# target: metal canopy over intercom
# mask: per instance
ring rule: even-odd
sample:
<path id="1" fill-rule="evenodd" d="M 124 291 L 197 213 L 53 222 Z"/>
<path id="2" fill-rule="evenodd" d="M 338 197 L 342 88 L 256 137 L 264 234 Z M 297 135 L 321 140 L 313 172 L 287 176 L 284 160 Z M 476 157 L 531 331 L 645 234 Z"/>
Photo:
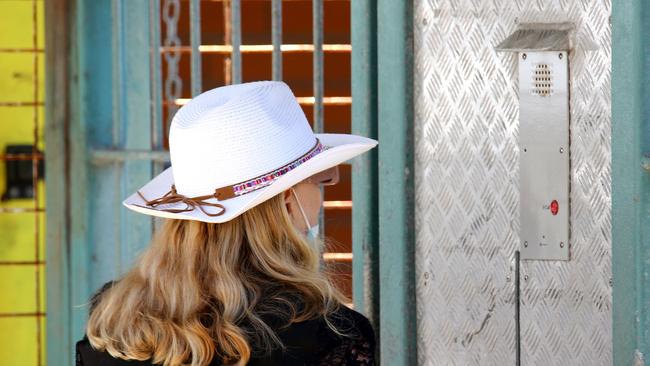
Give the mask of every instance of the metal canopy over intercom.
<path id="1" fill-rule="evenodd" d="M 570 181 L 569 84 L 569 72 L 568 53 L 571 43 L 569 34 L 573 27 L 570 23 L 524 24 L 495 48 L 498 51 L 516 52 L 518 57 L 519 93 L 520 205 L 520 241 L 521 259 L 554 260 L 569 260 L 570 214 Z"/>

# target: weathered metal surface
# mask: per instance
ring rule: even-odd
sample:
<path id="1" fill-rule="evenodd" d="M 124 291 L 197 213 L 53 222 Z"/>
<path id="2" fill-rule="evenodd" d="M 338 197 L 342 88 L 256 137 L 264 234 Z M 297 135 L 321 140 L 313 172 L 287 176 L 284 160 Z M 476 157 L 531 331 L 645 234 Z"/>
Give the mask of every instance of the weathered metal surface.
<path id="1" fill-rule="evenodd" d="M 491 2 L 435 0 L 428 2 L 415 2 L 414 22 L 415 66 L 415 110 L 416 268 L 418 319 L 418 358 L 421 365 L 494 365 L 515 364 L 516 347 L 514 293 L 514 258 L 519 239 L 518 102 L 516 55 L 496 52 L 493 47 L 515 30 L 518 22 L 572 22 L 576 25 L 575 48 L 570 52 L 571 176 L 571 261 L 521 261 L 521 365 L 608 365 L 612 363 L 611 307 L 611 268 L 610 69 L 611 51 L 610 2 L 517 0 Z"/>
<path id="2" fill-rule="evenodd" d="M 111 3 L 107 1 L 86 2 L 74 1 L 73 35 L 71 41 L 71 68 L 70 102 L 70 114 L 67 140 L 70 151 L 68 156 L 69 176 L 69 247 L 66 253 L 69 257 L 69 276 L 71 315 L 70 327 L 71 345 L 83 336 L 88 310 L 86 306 L 90 295 L 101 279 L 92 275 L 97 273 L 97 268 L 91 266 L 92 248 L 89 244 L 93 239 L 89 233 L 88 215 L 91 209 L 86 198 L 92 196 L 91 179 L 102 179 L 90 172 L 86 164 L 88 147 L 100 140 L 108 141 L 112 138 L 111 121 L 113 117 L 113 101 L 111 93 L 114 87 L 111 71 L 113 59 L 111 49 L 111 35 L 104 30 L 112 28 L 111 20 L 112 8 Z M 106 70 L 107 72 L 92 72 L 99 69 Z M 69 350 L 74 360 L 74 349 Z"/>
<path id="3" fill-rule="evenodd" d="M 151 103 L 150 84 L 151 76 L 148 59 L 150 50 L 149 25 L 149 3 L 121 1 L 72 2 L 69 6 L 74 9 L 67 18 L 70 23 L 70 57 L 65 61 L 70 73 L 69 95 L 65 95 L 69 110 L 65 134 L 53 143 L 53 149 L 61 148 L 57 144 L 66 144 L 64 159 L 68 158 L 63 175 L 68 179 L 66 191 L 69 203 L 56 202 L 52 212 L 61 211 L 61 204 L 65 204 L 66 247 L 48 255 L 62 279 L 67 279 L 67 285 L 59 284 L 60 288 L 50 288 L 49 291 L 61 291 L 58 306 L 68 306 L 68 313 L 61 316 L 67 323 L 60 326 L 62 333 L 53 336 L 66 338 L 52 344 L 53 348 L 48 349 L 48 358 L 56 360 L 74 359 L 74 343 L 83 336 L 90 295 L 107 280 L 114 279 L 130 266 L 142 248 L 148 244 L 152 219 L 127 216 L 126 209 L 119 204 L 127 192 L 133 191 L 151 176 L 151 161 L 125 161 L 102 165 L 89 165 L 89 152 L 98 149 L 118 149 L 139 150 L 150 149 L 150 108 L 141 108 Z M 65 357 L 55 358 L 50 354 L 68 352 Z M 55 348 L 68 343 L 65 349 Z"/>
<path id="4" fill-rule="evenodd" d="M 141 107 L 152 102 L 151 85 L 152 73 L 150 59 L 149 4 L 145 2 L 132 2 L 124 0 L 114 0 L 113 25 L 114 48 L 113 81 L 115 87 L 113 125 L 119 133 L 112 142 L 114 148 L 127 150 L 146 150 L 151 148 L 151 109 Z M 93 242 L 95 247 L 112 247 L 118 249 L 116 261 L 118 272 L 98 273 L 97 279 L 101 281 L 95 285 L 103 284 L 104 279 L 112 279 L 128 270 L 134 262 L 137 256 L 149 243 L 153 227 L 152 217 L 137 215 L 120 204 L 121 200 L 114 195 L 124 197 L 140 188 L 142 184 L 152 178 L 152 165 L 150 161 L 128 160 L 114 166 L 115 172 L 113 185 L 120 188 L 105 189 L 106 182 L 95 181 L 96 186 L 105 188 L 91 193 L 91 197 L 107 194 L 110 200 L 99 200 L 89 218 L 92 233 L 94 228 L 105 228 L 112 219 L 116 220 L 113 234 L 97 238 Z M 111 262 L 94 259 L 94 264 Z M 107 273 L 109 277 L 103 277 Z"/>

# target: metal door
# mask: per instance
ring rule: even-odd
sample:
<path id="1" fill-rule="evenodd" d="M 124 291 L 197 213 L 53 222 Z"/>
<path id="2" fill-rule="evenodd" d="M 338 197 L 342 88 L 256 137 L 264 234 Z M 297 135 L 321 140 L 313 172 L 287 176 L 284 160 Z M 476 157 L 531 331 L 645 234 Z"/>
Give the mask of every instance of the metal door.
<path id="1" fill-rule="evenodd" d="M 608 365 L 612 364 L 611 213 L 611 136 L 610 100 L 611 48 L 610 1 L 463 1 L 439 0 L 415 3 L 414 17 L 415 47 L 415 97 L 416 267 L 419 363 L 423 365 L 585 365 Z M 519 22 L 557 22 L 572 21 L 578 30 L 574 48 L 570 54 L 571 182 L 571 261 L 520 261 L 520 277 L 516 278 L 519 218 L 517 67 L 514 54 L 495 53 L 494 47 L 514 30 Z M 520 299 L 516 298 L 516 280 L 520 282 Z M 519 305 L 519 323 L 515 317 Z"/>
<path id="2" fill-rule="evenodd" d="M 215 67 L 200 57 L 206 53 L 224 55 L 225 84 L 242 82 L 243 53 L 268 53 L 272 58 L 271 76 L 277 80 L 282 79 L 282 53 L 304 53 L 312 59 L 311 83 L 307 89 L 308 96 L 299 96 L 297 101 L 310 110 L 315 132 L 324 132 L 323 114 L 326 108 L 350 108 L 351 97 L 339 94 L 324 96 L 325 88 L 340 71 L 334 69 L 328 81 L 324 79 L 325 55 L 330 55 L 330 65 L 336 65 L 341 56 L 349 58 L 351 47 L 340 34 L 325 45 L 324 10 L 335 11 L 337 4 L 324 6 L 323 1 L 303 2 L 308 6 L 299 8 L 301 13 L 311 13 L 311 33 L 303 32 L 310 40 L 301 44 L 282 45 L 282 0 L 261 3 L 268 4 L 272 26 L 268 29 L 270 45 L 242 44 L 242 0 L 226 0 L 219 2 L 227 26 L 224 44 L 206 45 L 201 40 L 201 8 L 217 2 L 169 0 L 132 1 L 122 0 L 64 0 L 47 4 L 47 16 L 52 34 L 48 39 L 52 59 L 48 95 L 48 143 L 52 148 L 47 165 L 55 174 L 47 186 L 55 197 L 47 213 L 53 218 L 48 227 L 48 246 L 49 310 L 58 316 L 48 324 L 48 363 L 56 365 L 71 364 L 75 341 L 82 337 L 87 317 L 89 297 L 100 285 L 123 274 L 147 245 L 159 220 L 131 213 L 119 204 L 122 200 L 163 169 L 169 158 L 165 145 L 167 127 L 171 116 L 188 99 L 209 87 L 202 85 L 202 67 Z M 331 214 L 324 226 L 325 210 L 321 212 L 321 228 L 334 227 L 350 216 L 351 204 L 348 192 L 332 189 L 323 207 Z M 325 253 L 324 260 L 338 271 L 350 272 L 352 253 L 334 251 Z M 330 132 L 348 132 L 345 120 L 331 120 Z M 179 76 L 183 67 L 191 77 L 183 81 Z M 342 167 L 342 180 L 350 175 L 350 167 Z M 189 30 L 181 35 L 181 22 Z M 204 21 L 215 14 L 203 14 Z M 339 16 L 334 23 L 348 18 Z M 335 117 L 342 114 L 330 109 Z"/>

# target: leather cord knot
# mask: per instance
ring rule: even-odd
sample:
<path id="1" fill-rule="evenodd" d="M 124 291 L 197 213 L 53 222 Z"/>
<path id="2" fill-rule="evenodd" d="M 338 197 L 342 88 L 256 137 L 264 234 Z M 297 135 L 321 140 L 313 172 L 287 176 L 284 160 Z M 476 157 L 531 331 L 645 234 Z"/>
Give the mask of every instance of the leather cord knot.
<path id="1" fill-rule="evenodd" d="M 150 200 L 145 198 L 140 191 L 136 191 L 149 208 L 155 208 L 160 205 L 170 204 L 182 202 L 187 206 L 185 208 L 171 209 L 160 209 L 158 210 L 174 213 L 186 212 L 191 211 L 198 207 L 206 215 L 213 217 L 219 216 L 225 213 L 226 209 L 222 204 L 207 202 L 206 199 L 217 198 L 216 191 L 214 194 L 192 197 L 188 197 L 178 193 L 174 184 L 172 185 L 170 191 L 160 197 Z M 216 207 L 222 209 L 216 213 L 211 213 L 205 210 L 204 206 Z"/>

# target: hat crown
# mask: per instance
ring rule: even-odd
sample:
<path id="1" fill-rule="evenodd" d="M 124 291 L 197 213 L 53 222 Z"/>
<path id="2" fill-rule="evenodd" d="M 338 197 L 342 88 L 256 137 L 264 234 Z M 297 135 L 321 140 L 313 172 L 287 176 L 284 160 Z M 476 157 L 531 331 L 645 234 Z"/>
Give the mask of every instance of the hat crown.
<path id="1" fill-rule="evenodd" d="M 281 81 L 259 81 L 221 87 L 207 91 L 195 97 L 177 111 L 171 123 L 169 137 L 170 153 L 175 185 L 178 193 L 188 196 L 198 196 L 212 193 L 215 189 L 250 179 L 274 170 L 302 156 L 314 146 L 316 138 L 300 106 L 288 85 Z"/>

